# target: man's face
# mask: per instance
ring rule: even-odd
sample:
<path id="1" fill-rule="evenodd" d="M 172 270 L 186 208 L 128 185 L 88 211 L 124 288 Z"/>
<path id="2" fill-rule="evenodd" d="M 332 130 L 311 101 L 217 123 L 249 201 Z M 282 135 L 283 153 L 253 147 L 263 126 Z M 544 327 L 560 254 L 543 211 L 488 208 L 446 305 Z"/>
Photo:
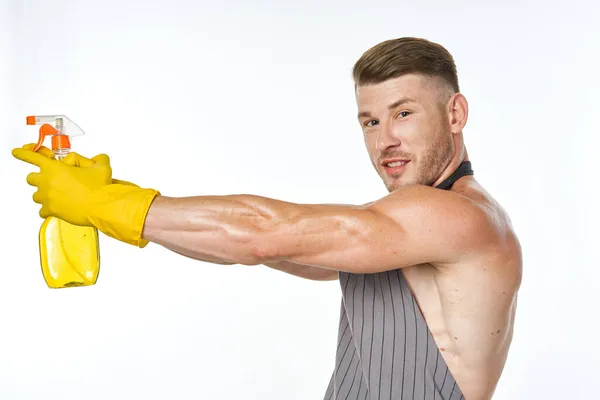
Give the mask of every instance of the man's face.
<path id="1" fill-rule="evenodd" d="M 447 108 L 450 93 L 446 87 L 435 79 L 410 74 L 373 85 L 359 86 L 356 90 L 356 97 L 359 115 L 359 121 L 363 130 L 365 143 L 372 163 L 390 192 L 398 188 L 416 184 L 433 185 L 453 156 L 455 149 Z"/>

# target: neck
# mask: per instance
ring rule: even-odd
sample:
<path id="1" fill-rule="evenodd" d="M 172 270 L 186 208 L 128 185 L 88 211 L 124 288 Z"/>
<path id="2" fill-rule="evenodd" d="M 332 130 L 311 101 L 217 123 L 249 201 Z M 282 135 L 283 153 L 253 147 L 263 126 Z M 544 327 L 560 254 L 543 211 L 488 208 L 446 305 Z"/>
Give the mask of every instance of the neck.
<path id="1" fill-rule="evenodd" d="M 432 185 L 433 187 L 437 186 L 450 176 L 459 167 L 461 163 L 465 161 L 469 161 L 468 153 L 466 149 L 463 145 L 460 151 L 456 152 L 446 167 L 438 178 Z"/>

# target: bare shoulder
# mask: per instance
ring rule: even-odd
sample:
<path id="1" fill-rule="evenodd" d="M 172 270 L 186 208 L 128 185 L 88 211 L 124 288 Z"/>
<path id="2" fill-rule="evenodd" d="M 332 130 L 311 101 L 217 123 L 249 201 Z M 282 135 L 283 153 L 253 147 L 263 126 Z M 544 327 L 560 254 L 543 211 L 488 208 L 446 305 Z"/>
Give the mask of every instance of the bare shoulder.
<path id="1" fill-rule="evenodd" d="M 479 188 L 478 184 L 469 182 L 461 184 L 458 190 L 443 190 L 423 185 L 415 185 L 397 190 L 382 198 L 365 206 L 376 213 L 387 216 L 405 229 L 413 244 L 435 248 L 439 257 L 431 259 L 430 263 L 446 264 L 456 262 L 467 257 L 472 257 L 492 251 L 498 251 L 505 241 L 514 239 L 509 220 L 503 211 L 485 191 Z"/>
<path id="2" fill-rule="evenodd" d="M 462 263 L 499 250 L 506 235 L 506 224 L 500 223 L 499 214 L 484 200 L 485 196 L 473 188 L 462 193 L 456 190 L 448 191 L 421 185 L 415 185 L 397 190 L 379 199 L 361 206 L 326 204 L 296 204 L 270 200 L 271 207 L 257 205 L 262 214 L 270 216 L 270 228 L 262 229 L 269 234 L 257 246 L 257 258 L 262 262 L 284 261 L 353 273 L 375 273 L 425 264 L 434 266 L 451 265 Z M 469 179 L 460 179 L 454 186 L 459 187 L 464 186 Z"/>

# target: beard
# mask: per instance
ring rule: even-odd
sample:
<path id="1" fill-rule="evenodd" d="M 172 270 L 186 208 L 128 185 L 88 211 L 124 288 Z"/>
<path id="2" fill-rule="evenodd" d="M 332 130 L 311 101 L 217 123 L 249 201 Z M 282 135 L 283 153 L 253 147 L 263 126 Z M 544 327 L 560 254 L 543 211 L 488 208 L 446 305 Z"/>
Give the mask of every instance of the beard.
<path id="1" fill-rule="evenodd" d="M 448 132 L 444 132 L 439 134 L 431 144 L 424 152 L 414 165 L 412 159 L 410 163 L 415 170 L 414 176 L 410 180 L 402 182 L 394 180 L 386 184 L 388 192 L 391 192 L 396 189 L 420 184 L 430 186 L 437 180 L 449 163 L 454 155 L 455 149 L 454 143 L 452 139 L 452 135 Z"/>

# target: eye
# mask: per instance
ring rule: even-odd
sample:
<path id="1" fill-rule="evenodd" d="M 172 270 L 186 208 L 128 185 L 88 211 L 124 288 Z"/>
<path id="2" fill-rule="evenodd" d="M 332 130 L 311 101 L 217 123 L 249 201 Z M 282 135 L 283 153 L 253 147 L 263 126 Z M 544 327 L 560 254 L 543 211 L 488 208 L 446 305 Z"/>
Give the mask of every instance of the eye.
<path id="1" fill-rule="evenodd" d="M 376 120 L 370 120 L 365 123 L 365 126 L 370 127 L 371 127 L 376 124 L 378 124 L 378 121 Z"/>
<path id="2" fill-rule="evenodd" d="M 398 115 L 398 116 L 402 117 L 406 117 L 411 114 L 410 113 L 409 111 L 408 111 L 401 111 Z"/>

